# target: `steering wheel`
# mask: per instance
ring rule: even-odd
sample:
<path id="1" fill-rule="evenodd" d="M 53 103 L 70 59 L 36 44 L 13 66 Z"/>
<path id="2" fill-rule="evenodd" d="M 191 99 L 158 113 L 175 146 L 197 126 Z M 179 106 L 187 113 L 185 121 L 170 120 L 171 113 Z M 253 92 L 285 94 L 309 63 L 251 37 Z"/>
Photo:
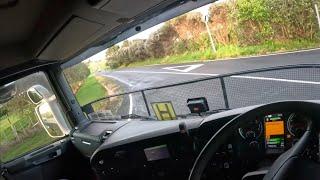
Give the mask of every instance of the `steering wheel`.
<path id="1" fill-rule="evenodd" d="M 304 151 L 310 143 L 315 132 L 318 131 L 315 120 L 318 118 L 320 110 L 320 106 L 317 102 L 305 101 L 283 101 L 260 106 L 237 116 L 224 125 L 221 129 L 214 134 L 201 151 L 194 163 L 189 176 L 189 180 L 200 180 L 203 173 L 209 162 L 221 145 L 225 143 L 228 138 L 238 129 L 238 127 L 246 123 L 260 115 L 263 115 L 274 112 L 300 112 L 307 113 L 312 116 L 311 122 L 308 122 L 308 128 L 304 134 L 295 145 L 280 156 L 277 159 L 272 165 L 268 172 L 264 177 L 264 180 L 277 179 L 277 180 L 288 179 L 307 179 L 311 178 L 318 179 L 320 178 L 320 165 L 312 161 L 306 159 L 302 157 Z"/>

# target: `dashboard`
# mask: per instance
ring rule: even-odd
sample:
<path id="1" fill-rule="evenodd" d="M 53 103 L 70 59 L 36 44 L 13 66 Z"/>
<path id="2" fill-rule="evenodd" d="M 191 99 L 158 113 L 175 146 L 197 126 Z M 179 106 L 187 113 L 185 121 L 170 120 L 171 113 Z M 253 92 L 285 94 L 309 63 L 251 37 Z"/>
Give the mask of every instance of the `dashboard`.
<path id="1" fill-rule="evenodd" d="M 169 121 L 123 121 L 108 123 L 99 122 L 94 122 L 79 130 L 73 135 L 75 146 L 80 147 L 81 151 L 89 157 L 91 165 L 101 179 L 113 179 L 120 180 L 129 178 L 134 179 L 187 179 L 191 168 L 197 156 L 208 141 L 220 128 L 232 119 L 242 113 L 255 108 L 255 106 L 225 111 L 211 115 L 207 117 L 195 117 L 186 119 Z M 245 173 L 252 171 L 264 169 L 268 169 L 274 160 L 296 143 L 306 130 L 313 115 L 294 112 L 272 112 L 256 116 L 248 123 L 239 127 L 220 148 L 212 158 L 203 175 L 204 179 L 241 179 Z M 307 156 L 311 159 L 318 161 L 319 144 L 318 137 L 315 135 L 313 143 L 306 152 Z M 86 148 L 82 142 L 90 141 L 90 139 L 95 139 L 94 147 Z M 92 130 L 94 136 L 89 138 L 80 132 L 87 131 Z M 95 131 L 98 123 L 101 131 Z M 92 138 L 96 136 L 101 138 Z"/>

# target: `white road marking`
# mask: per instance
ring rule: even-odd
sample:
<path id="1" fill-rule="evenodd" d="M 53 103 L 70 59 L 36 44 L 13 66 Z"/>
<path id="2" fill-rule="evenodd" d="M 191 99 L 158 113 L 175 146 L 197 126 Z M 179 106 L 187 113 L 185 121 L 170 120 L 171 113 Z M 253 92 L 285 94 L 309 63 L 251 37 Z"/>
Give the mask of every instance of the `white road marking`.
<path id="1" fill-rule="evenodd" d="M 129 110 L 128 114 L 132 114 L 133 112 L 133 99 L 132 94 L 129 94 Z"/>
<path id="2" fill-rule="evenodd" d="M 236 76 L 231 76 L 229 77 L 236 78 L 253 79 L 258 80 L 275 81 L 283 82 L 296 83 L 307 84 L 311 84 L 320 85 L 320 82 L 314 81 L 295 80 L 290 79 L 274 78 L 263 77 L 253 76 L 248 76 L 234 75 Z M 200 73 L 186 73 L 168 72 L 160 72 L 154 71 L 156 72 L 146 71 L 118 71 L 116 72 L 125 73 L 134 73 L 151 74 L 166 74 L 183 75 L 187 75 L 204 76 L 218 76 L 219 74 Z"/>
<path id="3" fill-rule="evenodd" d="M 265 77 L 249 76 L 229 76 L 233 78 L 238 78 L 251 79 L 258 80 L 273 81 L 286 82 L 293 83 L 310 84 L 320 85 L 320 82 L 312 81 L 295 80 L 288 79 L 272 78 Z"/>
<path id="4" fill-rule="evenodd" d="M 246 56 L 231 58 L 221 59 L 205 60 L 204 61 L 204 62 L 219 61 L 231 60 L 240 59 L 246 59 L 255 58 L 271 56 L 291 54 L 299 53 L 303 52 L 307 52 L 320 50 L 320 48 L 313 48 L 311 49 L 307 49 L 295 51 L 283 52 L 273 53 L 262 55 L 258 55 Z M 195 62 L 197 61 L 192 61 Z"/>
<path id="5" fill-rule="evenodd" d="M 188 75 L 203 76 L 216 76 L 220 74 L 203 73 L 190 73 L 174 72 L 161 72 L 153 71 L 155 72 L 147 71 L 115 71 L 118 73 L 134 73 L 149 74 L 168 74 L 183 75 Z"/>
<path id="6" fill-rule="evenodd" d="M 177 66 L 173 66 L 162 68 L 162 69 L 175 71 L 182 72 L 186 72 L 184 73 L 191 71 L 204 65 L 205 64 L 194 64 L 192 65 L 185 65 Z M 179 69 L 182 68 L 185 67 L 184 69 Z"/>

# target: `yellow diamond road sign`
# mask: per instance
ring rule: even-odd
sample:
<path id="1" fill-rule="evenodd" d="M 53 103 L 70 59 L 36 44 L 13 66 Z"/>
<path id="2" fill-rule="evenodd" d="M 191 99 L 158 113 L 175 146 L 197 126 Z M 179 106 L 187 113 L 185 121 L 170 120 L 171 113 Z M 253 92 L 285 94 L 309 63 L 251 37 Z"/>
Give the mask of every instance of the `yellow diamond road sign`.
<path id="1" fill-rule="evenodd" d="M 172 120 L 177 119 L 176 114 L 173 107 L 172 103 L 169 101 L 165 102 L 160 102 L 152 103 L 152 107 L 155 114 L 158 120 Z"/>

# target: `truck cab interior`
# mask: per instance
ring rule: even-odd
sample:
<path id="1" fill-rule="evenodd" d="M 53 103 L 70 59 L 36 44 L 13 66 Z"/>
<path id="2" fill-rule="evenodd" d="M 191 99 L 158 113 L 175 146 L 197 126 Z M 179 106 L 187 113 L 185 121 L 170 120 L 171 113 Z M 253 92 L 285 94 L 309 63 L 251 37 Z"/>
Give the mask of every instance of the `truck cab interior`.
<path id="1" fill-rule="evenodd" d="M 131 179 L 187 179 L 191 180 L 212 179 L 314 179 L 320 178 L 319 149 L 319 136 L 320 100 L 282 101 L 227 110 L 216 111 L 202 116 L 191 116 L 170 121 L 149 120 L 143 116 L 130 121 L 120 119 L 109 121 L 90 120 L 72 92 L 64 75 L 63 70 L 111 46 L 155 25 L 212 2 L 207 0 L 79 0 L 0 0 L 0 91 L 1 105 L 20 94 L 12 84 L 29 78 L 39 82 L 26 90 L 38 117 L 45 116 L 39 112 L 46 108 L 39 102 L 44 99 L 53 112 L 46 121 L 35 122 L 35 128 L 49 127 L 43 133 L 51 135 L 50 143 L 44 144 L 25 153 L 8 159 L 1 158 L 1 179 L 10 180 L 37 179 L 41 180 L 66 179 L 86 179 L 90 180 L 107 179 L 114 180 Z M 58 127 L 50 126 L 51 116 L 58 121 Z M 200 105 L 195 102 L 196 110 L 203 108 L 206 103 L 201 101 Z M 314 65 L 302 65 L 298 68 L 320 68 Z M 19 101 L 16 105 L 17 111 L 23 103 Z M 39 139 L 24 146 L 28 146 L 38 143 Z M 231 75 L 222 75 L 214 78 L 226 78 Z M 5 137 L 1 134 L 0 139 Z M 294 67 L 284 67 L 289 69 Z"/>

